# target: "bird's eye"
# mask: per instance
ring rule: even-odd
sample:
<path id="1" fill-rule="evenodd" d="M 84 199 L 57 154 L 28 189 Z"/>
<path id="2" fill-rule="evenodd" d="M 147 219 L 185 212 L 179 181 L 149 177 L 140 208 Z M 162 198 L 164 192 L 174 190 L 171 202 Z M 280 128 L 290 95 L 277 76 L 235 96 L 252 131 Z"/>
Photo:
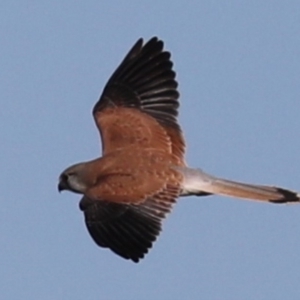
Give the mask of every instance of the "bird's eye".
<path id="1" fill-rule="evenodd" d="M 68 177 L 70 177 L 68 175 L 64 173 L 64 174 L 61 175 L 61 181 L 68 181 Z"/>

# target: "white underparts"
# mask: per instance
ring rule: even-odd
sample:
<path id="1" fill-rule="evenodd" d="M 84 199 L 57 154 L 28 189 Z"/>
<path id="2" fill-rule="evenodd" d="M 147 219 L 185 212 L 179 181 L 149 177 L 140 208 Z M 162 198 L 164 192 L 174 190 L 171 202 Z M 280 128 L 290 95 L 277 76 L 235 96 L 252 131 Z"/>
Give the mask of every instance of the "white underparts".
<path id="1" fill-rule="evenodd" d="M 182 183 L 182 189 L 181 196 L 196 195 L 204 191 L 209 191 L 212 184 L 216 179 L 216 178 L 204 172 L 200 169 L 194 169 L 186 167 L 174 167 L 174 170 L 175 169 L 181 173 L 182 173 L 184 179 Z"/>

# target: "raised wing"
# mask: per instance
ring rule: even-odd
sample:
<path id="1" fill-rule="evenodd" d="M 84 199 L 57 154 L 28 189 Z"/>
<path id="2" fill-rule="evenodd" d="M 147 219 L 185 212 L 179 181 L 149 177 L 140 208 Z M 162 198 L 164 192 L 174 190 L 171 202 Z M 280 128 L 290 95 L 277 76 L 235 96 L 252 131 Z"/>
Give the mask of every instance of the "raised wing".
<path id="1" fill-rule="evenodd" d="M 87 229 L 94 240 L 100 247 L 109 248 L 114 252 L 124 258 L 137 262 L 144 257 L 161 231 L 161 221 L 170 210 L 177 197 L 179 196 L 179 190 L 176 186 L 167 184 L 162 190 L 138 204 L 127 204 L 115 203 L 106 201 L 92 200 L 84 196 L 80 203 L 80 208 L 84 213 Z"/>
<path id="2" fill-rule="evenodd" d="M 179 159 L 183 164 L 183 158 L 185 147 L 184 141 L 180 127 L 177 122 L 178 109 L 179 105 L 178 100 L 179 94 L 177 90 L 177 83 L 175 79 L 175 73 L 172 69 L 173 64 L 170 59 L 170 53 L 163 50 L 163 42 L 154 37 L 143 46 L 143 39 L 139 39 L 126 56 L 120 65 L 111 77 L 105 87 L 102 95 L 94 107 L 93 114 L 98 128 L 101 134 L 103 151 L 105 154 L 109 152 L 135 144 L 137 144 L 141 147 L 155 147 L 167 152 Z M 157 140 L 163 141 L 157 144 Z"/>

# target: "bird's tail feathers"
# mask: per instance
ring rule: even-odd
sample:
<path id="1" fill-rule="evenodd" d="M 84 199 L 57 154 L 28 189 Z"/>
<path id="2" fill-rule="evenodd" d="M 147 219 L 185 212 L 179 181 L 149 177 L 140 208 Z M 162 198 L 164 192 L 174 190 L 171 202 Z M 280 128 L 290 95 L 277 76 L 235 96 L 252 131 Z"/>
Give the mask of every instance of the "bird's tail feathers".
<path id="1" fill-rule="evenodd" d="M 232 181 L 215 177 L 202 171 L 203 170 L 180 167 L 178 170 L 182 173 L 184 178 L 182 196 L 189 195 L 201 195 L 214 194 L 250 200 L 254 200 L 278 203 L 300 202 L 300 194 L 280 187 L 259 185 L 249 184 Z"/>

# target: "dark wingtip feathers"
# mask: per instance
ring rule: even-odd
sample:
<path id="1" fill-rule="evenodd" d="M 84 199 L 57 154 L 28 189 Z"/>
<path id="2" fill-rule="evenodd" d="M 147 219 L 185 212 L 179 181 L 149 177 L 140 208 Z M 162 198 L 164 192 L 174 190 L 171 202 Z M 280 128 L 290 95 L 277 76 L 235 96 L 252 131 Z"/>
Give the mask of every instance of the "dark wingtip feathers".
<path id="1" fill-rule="evenodd" d="M 156 218 L 142 209 L 137 206 L 126 205 L 104 202 L 94 202 L 84 197 L 80 203 L 80 209 L 84 211 L 87 228 L 91 236 L 98 246 L 111 249 L 115 253 L 125 259 L 131 260 L 136 263 L 143 259 L 157 238 L 161 230 L 161 219 Z"/>
<path id="2" fill-rule="evenodd" d="M 173 65 L 170 52 L 164 50 L 164 43 L 155 36 L 145 43 L 141 38 L 135 43 L 111 77 L 105 87 L 102 95 L 94 107 L 93 112 L 94 114 L 110 105 L 129 107 L 134 107 L 156 118 L 158 122 L 179 129 L 176 119 L 179 105 L 178 101 L 179 95 L 177 88 L 176 74 L 173 69 Z"/>

